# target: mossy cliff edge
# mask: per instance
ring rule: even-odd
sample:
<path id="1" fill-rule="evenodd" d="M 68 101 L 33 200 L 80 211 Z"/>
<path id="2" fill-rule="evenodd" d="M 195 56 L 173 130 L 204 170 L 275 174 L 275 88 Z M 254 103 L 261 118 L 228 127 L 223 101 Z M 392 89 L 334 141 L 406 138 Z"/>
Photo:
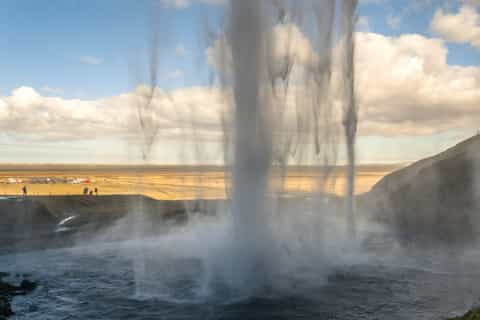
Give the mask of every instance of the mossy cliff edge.
<path id="1" fill-rule="evenodd" d="M 464 315 L 462 316 L 451 318 L 448 320 L 480 320 L 480 308 L 475 309 L 471 310 Z"/>

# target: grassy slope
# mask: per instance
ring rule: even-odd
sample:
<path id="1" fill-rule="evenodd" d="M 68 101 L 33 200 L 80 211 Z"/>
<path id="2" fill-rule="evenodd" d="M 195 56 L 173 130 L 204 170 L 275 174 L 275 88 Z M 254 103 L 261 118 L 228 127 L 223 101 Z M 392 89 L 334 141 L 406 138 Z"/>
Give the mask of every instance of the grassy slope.
<path id="1" fill-rule="evenodd" d="M 455 317 L 448 320 L 480 320 L 480 308 L 476 309 L 475 309 L 468 312 L 464 315 L 463 316 Z"/>

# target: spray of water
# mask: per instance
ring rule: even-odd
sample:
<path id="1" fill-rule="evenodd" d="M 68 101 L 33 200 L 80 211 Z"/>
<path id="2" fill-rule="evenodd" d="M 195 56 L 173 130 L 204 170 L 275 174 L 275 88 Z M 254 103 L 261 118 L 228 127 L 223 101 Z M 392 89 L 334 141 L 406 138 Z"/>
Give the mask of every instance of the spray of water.
<path id="1" fill-rule="evenodd" d="M 235 242 L 239 248 L 242 264 L 246 269 L 241 271 L 245 275 L 254 274 L 254 269 L 263 264 L 262 259 L 265 255 L 269 235 L 266 198 L 272 155 L 272 130 L 269 122 L 270 102 L 265 96 L 262 86 L 265 79 L 265 68 L 267 64 L 265 52 L 266 34 L 267 30 L 263 16 L 263 5 L 254 0 L 232 1 L 231 6 L 230 29 L 228 33 L 232 47 L 233 94 L 234 98 L 233 121 L 234 131 L 233 154 L 234 159 L 233 168 L 233 181 L 232 210 L 235 228 Z"/>
<path id="2" fill-rule="evenodd" d="M 136 128 L 134 138 L 134 144 L 140 148 L 141 156 L 141 166 L 138 167 L 137 174 L 137 179 L 142 179 L 143 174 L 142 170 L 150 161 L 152 150 L 161 129 L 157 116 L 157 112 L 163 108 L 157 103 L 172 103 L 172 99 L 169 93 L 158 88 L 158 75 L 160 60 L 162 56 L 160 49 L 160 29 L 155 14 L 158 14 L 157 10 L 153 10 L 153 14 L 151 18 L 150 37 L 149 42 L 150 46 L 147 67 L 148 81 L 142 81 L 140 75 L 141 71 L 138 65 L 131 65 L 136 83 L 140 83 L 135 89 L 132 102 L 136 112 L 138 126 Z M 140 241 L 146 236 L 149 223 L 146 213 L 144 198 L 136 198 L 131 204 L 130 213 L 128 217 L 128 222 L 132 227 L 132 239 L 136 239 Z M 133 252 L 132 258 L 136 285 L 136 294 L 139 296 L 147 295 L 149 291 L 148 273 L 145 252 L 139 250 Z M 146 190 L 135 190 L 141 194 Z"/>
<path id="3" fill-rule="evenodd" d="M 235 287 L 254 291 L 274 286 L 279 274 L 294 272 L 300 267 L 313 267 L 319 275 L 327 265 L 326 247 L 332 245 L 326 239 L 344 243 L 344 237 L 329 235 L 345 223 L 339 223 L 337 215 L 338 206 L 324 205 L 328 199 L 324 193 L 332 178 L 338 157 L 339 129 L 343 120 L 348 158 L 348 184 L 345 208 L 349 235 L 355 234 L 354 204 L 355 142 L 357 115 L 354 94 L 354 57 L 353 32 L 356 1 L 343 0 L 340 7 L 335 1 L 283 1 L 231 0 L 225 12 L 225 28 L 215 43 L 215 70 L 227 104 L 219 117 L 224 133 L 225 176 L 232 178 L 228 187 L 229 205 L 226 212 L 217 212 L 228 231 L 224 240 L 228 249 L 215 251 L 222 254 L 221 258 L 202 258 L 209 275 L 216 274 Z M 158 132 L 155 119 L 154 96 L 160 91 L 155 84 L 158 58 L 157 43 L 154 36 L 152 55 L 150 62 L 150 85 L 139 98 L 137 107 L 142 147 L 142 158 L 147 161 Z M 309 199 L 285 209 L 285 179 L 292 164 L 313 164 L 317 169 L 317 192 Z M 150 279 L 144 257 L 135 256 L 136 280 L 140 288 Z M 136 240 L 142 236 L 144 217 L 141 212 L 135 212 Z M 194 128 L 196 114 L 192 112 L 190 122 Z M 134 210 L 144 210 L 140 204 Z"/>
<path id="4" fill-rule="evenodd" d="M 356 230 L 354 215 L 355 140 L 357 121 L 357 113 L 354 94 L 354 52 L 353 35 L 356 1 L 342 0 L 339 17 L 335 16 L 336 3 L 332 1 L 318 2 L 263 1 L 247 0 L 243 1 L 231 1 L 227 13 L 227 29 L 221 42 L 219 76 L 225 87 L 231 90 L 231 104 L 227 110 L 229 122 L 223 129 L 233 128 L 226 136 L 232 135 L 231 144 L 232 156 L 231 163 L 233 180 L 231 194 L 231 209 L 233 218 L 235 246 L 241 274 L 255 277 L 247 282 L 262 283 L 270 273 L 271 253 L 277 241 L 272 233 L 273 222 L 284 185 L 284 179 L 291 163 L 300 160 L 305 155 L 313 155 L 315 163 L 321 165 L 319 186 L 324 187 L 337 158 L 337 143 L 335 99 L 344 105 L 343 114 L 348 160 L 348 185 L 346 193 L 346 215 L 349 235 L 354 235 Z M 312 44 L 308 57 L 301 57 L 296 47 L 298 36 L 304 29 Z M 339 97 L 331 92 L 332 71 L 335 58 L 342 83 L 343 90 Z M 334 57 L 335 52 L 342 52 L 340 57 Z"/>

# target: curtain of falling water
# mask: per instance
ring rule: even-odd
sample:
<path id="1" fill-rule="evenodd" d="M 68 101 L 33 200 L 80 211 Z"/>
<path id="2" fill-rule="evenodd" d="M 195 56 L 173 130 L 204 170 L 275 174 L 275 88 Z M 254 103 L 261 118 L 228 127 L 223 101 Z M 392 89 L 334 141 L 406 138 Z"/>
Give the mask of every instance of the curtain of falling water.
<path id="1" fill-rule="evenodd" d="M 301 2 L 281 1 L 231 0 L 227 38 L 231 53 L 231 65 L 224 65 L 223 74 L 231 73 L 231 84 L 233 96 L 233 107 L 231 111 L 233 161 L 232 208 L 237 247 L 247 269 L 266 262 L 264 256 L 271 238 L 269 226 L 271 214 L 267 194 L 271 191 L 270 186 L 278 171 L 272 169 L 280 167 L 280 177 L 285 176 L 289 161 L 303 153 L 314 154 L 323 167 L 321 175 L 323 187 L 337 158 L 336 117 L 333 100 L 340 100 L 343 105 L 343 121 L 348 163 L 346 201 L 347 226 L 349 234 L 355 235 L 354 198 L 355 160 L 355 141 L 357 122 L 357 113 L 354 94 L 354 45 L 353 36 L 356 0 L 341 0 L 339 23 L 339 38 L 343 40 L 342 47 L 334 41 L 336 1 L 305 1 Z M 289 36 L 295 29 L 294 23 L 303 24 L 315 51 L 308 61 L 298 61 L 294 39 Z M 337 65 L 342 92 L 340 97 L 333 97 L 330 88 L 334 52 L 342 53 Z M 281 38 L 271 30 L 285 30 L 288 36 Z M 296 81 L 297 92 L 289 89 L 289 81 Z M 295 95 L 293 105 L 286 100 Z M 335 46 L 339 46 L 341 51 L 331 49 Z M 282 46 L 280 55 L 277 49 Z M 295 113 L 297 120 L 292 121 Z"/>
<path id="2" fill-rule="evenodd" d="M 148 60 L 146 71 L 148 75 L 148 81 L 142 81 L 140 75 L 141 71 L 138 65 L 132 66 L 135 77 L 135 81 L 138 85 L 135 89 L 132 102 L 135 108 L 138 122 L 138 129 L 135 142 L 140 148 L 141 156 L 141 165 L 136 168 L 136 175 L 139 180 L 144 179 L 144 175 L 145 165 L 149 164 L 152 153 L 152 149 L 157 140 L 160 129 L 157 112 L 166 106 L 159 105 L 159 101 L 171 101 L 169 93 L 163 91 L 157 86 L 158 82 L 158 70 L 161 59 L 160 35 L 159 12 L 156 7 L 152 7 L 152 15 L 150 19 L 149 51 Z M 144 238 L 152 231 L 149 227 L 148 215 L 146 211 L 145 199 L 142 197 L 135 197 L 130 205 L 132 208 L 129 216 L 133 234 L 132 238 L 136 241 L 144 241 Z M 150 295 L 155 292 L 151 287 L 150 273 L 147 262 L 147 256 L 145 256 L 144 250 L 138 250 L 132 255 L 136 290 L 136 295 L 141 296 Z M 145 194 L 145 190 L 134 190 L 139 194 Z M 161 25 L 165 28 L 166 24 Z"/>
<path id="3" fill-rule="evenodd" d="M 273 211 L 271 204 L 271 182 L 280 176 L 284 177 L 293 158 L 299 161 L 303 154 L 314 154 L 317 163 L 331 169 L 336 164 L 338 139 L 336 134 L 337 118 L 334 100 L 339 98 L 343 103 L 343 120 L 347 150 L 348 170 L 347 211 L 349 234 L 355 234 L 354 207 L 353 203 L 355 168 L 355 142 L 357 115 L 354 94 L 353 58 L 354 54 L 353 33 L 356 0 L 341 0 L 339 37 L 335 37 L 336 15 L 337 2 L 310 0 L 301 1 L 279 0 L 264 1 L 254 0 L 230 0 L 227 19 L 226 44 L 230 49 L 229 54 L 224 55 L 219 72 L 223 82 L 232 94 L 232 103 L 222 119 L 222 126 L 226 132 L 225 151 L 232 154 L 231 165 L 232 183 L 230 195 L 234 224 L 234 237 L 240 280 L 258 284 L 267 276 L 274 236 L 271 228 Z M 136 106 L 138 114 L 143 161 L 147 162 L 159 131 L 156 112 L 163 107 L 155 102 L 159 95 L 168 95 L 157 88 L 158 36 L 154 30 L 149 69 L 150 85 L 137 92 Z M 145 258 L 140 251 L 134 262 L 138 293 L 145 293 L 148 282 Z M 134 211 L 138 213 L 133 222 L 136 239 L 145 236 L 145 218 L 141 202 Z M 303 34 L 312 44 L 312 52 L 307 59 L 296 51 L 298 33 Z M 343 81 L 341 97 L 334 97 L 331 80 L 335 68 Z M 339 68 L 335 65 L 336 39 L 343 39 Z M 322 173 L 322 185 L 329 175 Z M 192 118 L 197 116 L 192 110 Z"/>
<path id="4" fill-rule="evenodd" d="M 234 135 L 233 158 L 233 181 L 232 208 L 236 246 L 240 257 L 244 275 L 255 274 L 253 269 L 262 264 L 262 256 L 266 253 L 261 250 L 266 246 L 265 242 L 268 237 L 266 199 L 271 162 L 271 136 L 272 132 L 268 119 L 268 101 L 262 94 L 263 69 L 266 64 L 264 50 L 266 36 L 265 23 L 263 19 L 263 6 L 261 1 L 253 0 L 231 1 L 231 10 L 229 36 L 232 49 L 232 53 L 234 113 L 233 120 Z"/>
<path id="5" fill-rule="evenodd" d="M 344 48 L 343 74 L 344 78 L 344 116 L 343 121 L 347 151 L 347 161 L 348 159 L 347 176 L 346 205 L 347 225 L 350 236 L 355 236 L 356 229 L 354 201 L 355 173 L 355 144 L 358 118 L 357 115 L 357 107 L 355 102 L 354 81 L 354 39 L 355 13 L 357 0 L 344 0 L 342 3 L 342 27 L 345 41 Z"/>

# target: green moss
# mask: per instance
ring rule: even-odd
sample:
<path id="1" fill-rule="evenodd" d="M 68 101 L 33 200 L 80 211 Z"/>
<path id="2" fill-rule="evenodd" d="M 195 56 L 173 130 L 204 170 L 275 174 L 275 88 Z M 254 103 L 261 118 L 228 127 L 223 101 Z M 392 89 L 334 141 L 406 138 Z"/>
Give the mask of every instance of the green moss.
<path id="1" fill-rule="evenodd" d="M 480 308 L 476 309 L 474 309 L 468 312 L 464 315 L 462 316 L 449 319 L 450 320 L 480 320 Z"/>

